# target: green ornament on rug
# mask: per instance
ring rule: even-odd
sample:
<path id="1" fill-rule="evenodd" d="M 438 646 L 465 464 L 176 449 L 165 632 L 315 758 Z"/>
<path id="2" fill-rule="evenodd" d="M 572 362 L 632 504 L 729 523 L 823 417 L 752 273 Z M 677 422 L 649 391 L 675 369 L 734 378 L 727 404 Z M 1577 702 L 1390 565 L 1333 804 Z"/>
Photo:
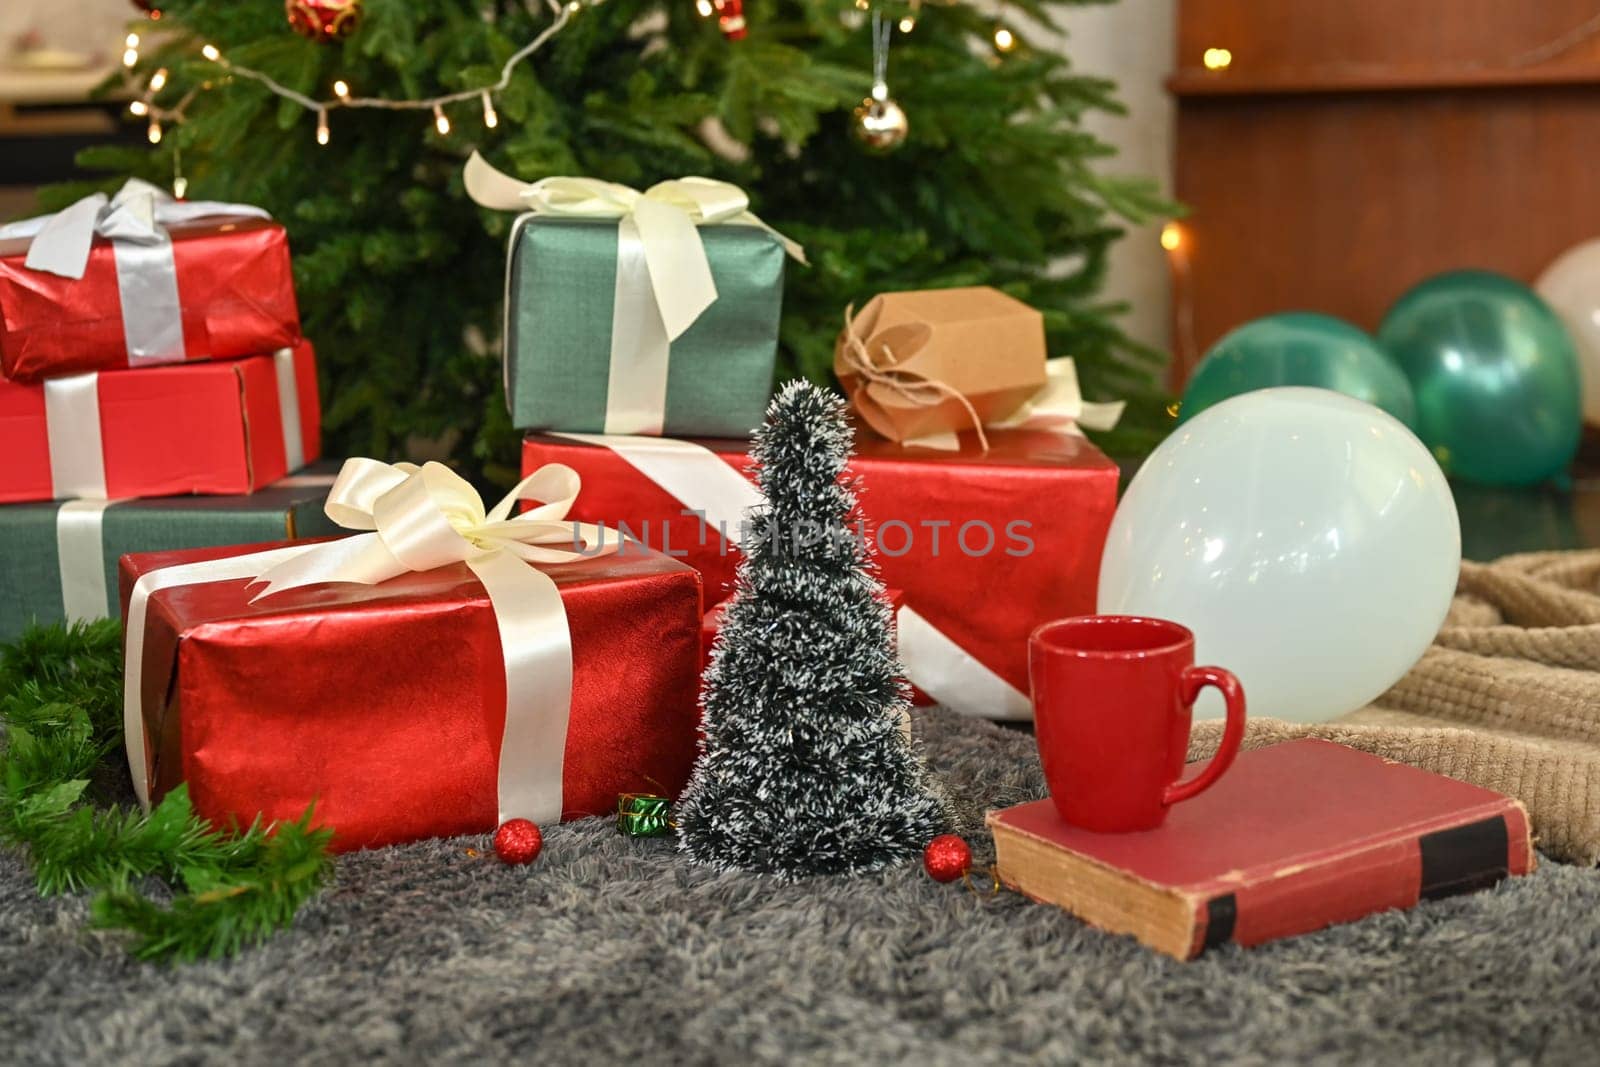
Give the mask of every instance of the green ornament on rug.
<path id="1" fill-rule="evenodd" d="M 767 506 L 753 511 L 735 587 L 705 678 L 704 742 L 693 775 L 676 808 L 681 849 L 698 863 L 789 878 L 868 871 L 920 856 L 928 842 L 948 827 L 950 812 L 901 725 L 910 704 L 894 650 L 890 607 L 869 555 L 852 524 L 858 513 L 854 487 L 844 479 L 853 439 L 843 400 L 807 382 L 787 384 L 774 400 L 752 450 Z"/>

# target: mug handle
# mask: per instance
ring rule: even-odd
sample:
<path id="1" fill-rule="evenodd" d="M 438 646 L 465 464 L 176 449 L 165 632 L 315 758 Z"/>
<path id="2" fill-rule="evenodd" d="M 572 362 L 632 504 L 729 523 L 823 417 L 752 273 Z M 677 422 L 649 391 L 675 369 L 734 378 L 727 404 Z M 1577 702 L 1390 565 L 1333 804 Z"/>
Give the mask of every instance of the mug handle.
<path id="1" fill-rule="evenodd" d="M 1203 687 L 1209 685 L 1221 691 L 1226 703 L 1226 721 L 1219 747 L 1205 768 L 1193 779 L 1168 785 L 1163 796 L 1163 804 L 1170 805 L 1192 798 L 1213 785 L 1229 767 L 1236 756 L 1245 731 L 1246 709 L 1244 692 L 1237 678 L 1224 668 L 1208 666 L 1185 668 L 1180 678 L 1180 697 L 1186 710 L 1194 703 Z"/>

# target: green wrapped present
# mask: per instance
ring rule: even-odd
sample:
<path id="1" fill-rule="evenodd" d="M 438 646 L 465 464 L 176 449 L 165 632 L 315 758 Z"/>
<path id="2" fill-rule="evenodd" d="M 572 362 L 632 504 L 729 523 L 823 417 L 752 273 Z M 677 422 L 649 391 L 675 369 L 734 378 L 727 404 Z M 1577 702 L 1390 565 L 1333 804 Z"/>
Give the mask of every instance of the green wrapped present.
<path id="1" fill-rule="evenodd" d="M 29 623 L 110 617 L 118 614 L 118 559 L 126 553 L 279 541 L 287 538 L 324 536 L 343 532 L 324 516 L 322 507 L 335 474 L 321 467 L 283 479 L 253 494 L 229 496 L 187 496 L 118 501 L 64 501 L 0 505 L 0 641 L 14 639 Z"/>
<path id="2" fill-rule="evenodd" d="M 502 174 L 474 154 L 464 175 L 468 193 L 481 205 L 502 210 L 522 210 L 508 242 L 505 333 L 506 385 L 513 421 L 518 428 L 586 433 L 745 437 L 761 423 L 772 388 L 786 255 L 804 262 L 801 250 L 749 213 L 744 192 L 726 183 L 696 177 L 661 183 L 642 194 L 626 186 L 580 178 L 548 178 L 528 185 Z"/>

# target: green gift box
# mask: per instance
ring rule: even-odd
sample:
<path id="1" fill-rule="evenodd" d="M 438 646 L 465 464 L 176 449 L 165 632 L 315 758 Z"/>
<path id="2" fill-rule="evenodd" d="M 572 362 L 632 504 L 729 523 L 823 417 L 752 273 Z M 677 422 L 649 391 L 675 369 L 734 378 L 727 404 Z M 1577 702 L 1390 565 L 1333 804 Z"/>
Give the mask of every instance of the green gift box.
<path id="1" fill-rule="evenodd" d="M 608 424 L 608 407 L 616 409 L 610 387 L 614 330 L 628 328 L 616 320 L 619 226 L 613 222 L 525 216 L 513 233 L 508 282 L 507 387 L 514 424 L 519 428 L 582 432 L 638 432 Z M 703 227 L 700 232 L 718 298 L 682 335 L 670 342 L 661 433 L 671 436 L 745 437 L 761 423 L 772 386 L 785 263 L 785 248 L 769 231 L 744 224 Z"/>
<path id="2" fill-rule="evenodd" d="M 0 506 L 0 641 L 13 639 L 30 624 L 118 615 L 118 559 L 125 553 L 232 545 L 344 533 L 323 514 L 322 506 L 335 475 L 322 467 L 283 479 L 253 494 L 229 496 L 188 496 L 118 501 L 61 501 Z"/>
<path id="3" fill-rule="evenodd" d="M 761 422 L 772 387 L 786 256 L 804 262 L 802 250 L 750 213 L 744 192 L 729 183 L 692 177 L 658 183 L 645 192 L 589 178 L 553 177 L 526 184 L 496 170 L 474 154 L 463 174 L 467 192 L 484 207 L 521 211 L 508 244 L 505 333 L 506 386 L 513 422 L 517 428 L 588 433 L 746 438 Z"/>

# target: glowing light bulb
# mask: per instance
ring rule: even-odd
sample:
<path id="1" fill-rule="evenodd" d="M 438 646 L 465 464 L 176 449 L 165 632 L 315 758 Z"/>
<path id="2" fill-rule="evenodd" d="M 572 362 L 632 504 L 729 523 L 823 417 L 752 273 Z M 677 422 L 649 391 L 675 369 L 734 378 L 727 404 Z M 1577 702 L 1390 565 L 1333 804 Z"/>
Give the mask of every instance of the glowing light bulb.
<path id="1" fill-rule="evenodd" d="M 144 100 L 135 100 L 129 104 L 129 112 L 135 116 L 143 116 L 149 114 L 149 106 Z"/>
<path id="2" fill-rule="evenodd" d="M 220 50 L 213 45 L 208 43 L 202 47 L 201 51 L 204 58 L 212 62 L 218 62 L 221 58 Z"/>
<path id="3" fill-rule="evenodd" d="M 1160 243 L 1162 248 L 1168 251 L 1175 251 L 1182 245 L 1182 230 L 1176 222 L 1167 222 L 1160 231 Z"/>
<path id="4" fill-rule="evenodd" d="M 165 68 L 160 68 L 152 77 L 149 84 L 150 91 L 155 92 L 161 91 L 165 86 L 168 80 L 169 71 Z"/>
<path id="5" fill-rule="evenodd" d="M 159 144 L 162 139 L 163 131 L 160 123 L 157 119 L 152 119 L 147 128 L 147 137 L 150 144 Z"/>
<path id="6" fill-rule="evenodd" d="M 337 98 L 341 100 L 348 100 L 350 96 L 350 88 L 347 82 L 341 79 L 334 82 L 333 87 L 333 91 Z"/>
<path id="7" fill-rule="evenodd" d="M 569 0 L 569 2 L 566 6 L 566 9 L 569 14 L 575 14 L 580 10 L 581 4 L 578 0 Z"/>
<path id="8" fill-rule="evenodd" d="M 1208 48 L 1203 53 L 1202 62 L 1206 69 L 1214 71 L 1219 71 L 1228 69 L 1232 61 L 1231 51 L 1225 48 Z"/>
<path id="9" fill-rule="evenodd" d="M 125 67 L 131 68 L 137 64 L 138 60 L 138 49 L 130 47 L 123 52 L 122 62 Z"/>
<path id="10" fill-rule="evenodd" d="M 319 145 L 328 145 L 330 138 L 330 133 L 326 109 L 318 109 L 317 118 L 316 140 Z"/>
<path id="11" fill-rule="evenodd" d="M 1003 25 L 995 27 L 993 38 L 994 48 L 1003 53 L 1011 52 L 1016 46 L 1017 41 L 1013 33 Z"/>
<path id="12" fill-rule="evenodd" d="M 433 108 L 436 129 L 440 135 L 448 135 L 451 129 L 451 125 L 447 117 L 444 113 L 440 105 L 435 104 Z"/>
<path id="13" fill-rule="evenodd" d="M 916 23 L 913 17 L 908 16 L 900 19 L 898 26 L 901 33 L 906 34 L 910 33 L 914 28 Z"/>
<path id="14" fill-rule="evenodd" d="M 869 10 L 870 6 L 870 0 L 855 0 L 855 5 L 856 9 L 863 11 Z"/>
<path id="15" fill-rule="evenodd" d="M 173 188 L 174 196 L 181 199 L 185 196 L 187 190 L 188 182 L 187 177 L 179 176 L 174 179 Z"/>
<path id="16" fill-rule="evenodd" d="M 483 111 L 483 120 L 486 127 L 491 129 L 498 126 L 498 117 L 493 105 L 492 100 L 488 91 L 484 91 L 481 96 Z"/>
<path id="17" fill-rule="evenodd" d="M 140 36 L 136 33 L 129 33 L 125 39 L 125 47 L 132 49 L 137 49 L 140 43 Z"/>
<path id="18" fill-rule="evenodd" d="M 696 0 L 696 11 L 702 17 L 710 17 L 714 12 L 714 8 L 710 0 Z"/>

